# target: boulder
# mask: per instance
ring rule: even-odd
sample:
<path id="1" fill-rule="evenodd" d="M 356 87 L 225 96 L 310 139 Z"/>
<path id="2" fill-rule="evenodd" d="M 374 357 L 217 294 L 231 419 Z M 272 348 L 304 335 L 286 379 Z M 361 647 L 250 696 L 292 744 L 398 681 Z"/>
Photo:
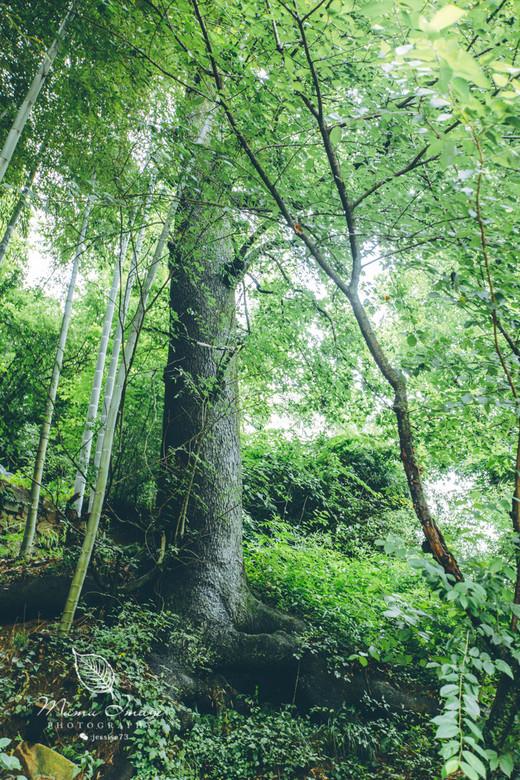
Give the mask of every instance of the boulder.
<path id="1" fill-rule="evenodd" d="M 21 763 L 23 772 L 28 780 L 73 780 L 80 771 L 80 768 L 64 757 L 52 749 L 38 743 L 30 744 L 26 742 L 22 742 L 17 747 L 14 754 Z"/>
<path id="2" fill-rule="evenodd" d="M 31 502 L 31 492 L 29 488 L 14 484 L 2 478 L 0 471 L 0 533 L 14 533 L 23 530 Z M 43 539 L 46 537 L 51 540 L 53 536 L 62 532 L 63 528 L 56 506 L 47 498 L 40 499 L 36 531 L 39 537 Z"/>

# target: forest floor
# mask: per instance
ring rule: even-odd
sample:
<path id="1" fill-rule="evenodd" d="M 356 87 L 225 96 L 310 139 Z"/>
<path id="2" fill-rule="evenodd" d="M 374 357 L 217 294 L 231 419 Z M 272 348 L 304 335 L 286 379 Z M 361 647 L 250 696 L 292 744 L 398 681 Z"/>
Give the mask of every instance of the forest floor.
<path id="1" fill-rule="evenodd" d="M 351 780 L 438 780 L 441 763 L 434 744 L 432 725 L 426 716 L 383 709 L 368 697 L 361 707 L 345 706 L 335 711 L 317 707 L 300 712 L 291 704 L 263 700 L 260 693 L 230 696 L 225 684 L 197 707 L 179 703 L 164 681 L 150 670 L 150 654 L 158 644 L 176 649 L 185 667 L 202 678 L 211 675 L 211 660 L 198 629 L 150 604 L 131 603 L 128 599 L 111 612 L 87 609 L 75 624 L 70 638 L 59 640 L 53 620 L 22 618 L 4 625 L 0 631 L 0 736 L 12 740 L 6 752 L 35 728 L 41 732 L 36 739 L 61 753 L 82 768 L 81 780 L 121 780 L 132 775 L 140 780 Z M 435 693 L 434 679 L 418 661 L 417 638 L 398 618 L 383 616 L 388 607 L 407 597 L 417 614 L 429 599 L 418 577 L 399 564 L 385 572 L 379 559 L 359 562 L 317 543 L 299 544 L 288 534 L 274 538 L 256 537 L 248 543 L 246 555 L 249 580 L 257 595 L 272 604 L 304 617 L 309 626 L 307 648 L 327 656 L 338 678 L 355 670 L 369 677 L 377 669 L 403 689 Z M 31 580 L 39 575 L 41 581 L 64 565 L 58 553 L 27 569 L 4 558 L 0 563 L 2 588 L 22 575 Z M 91 677 L 83 677 L 77 658 L 97 663 L 114 673 L 112 689 L 97 692 Z M 44 721 L 39 714 L 45 702 L 57 702 Z M 390 625 L 397 637 L 392 644 Z"/>

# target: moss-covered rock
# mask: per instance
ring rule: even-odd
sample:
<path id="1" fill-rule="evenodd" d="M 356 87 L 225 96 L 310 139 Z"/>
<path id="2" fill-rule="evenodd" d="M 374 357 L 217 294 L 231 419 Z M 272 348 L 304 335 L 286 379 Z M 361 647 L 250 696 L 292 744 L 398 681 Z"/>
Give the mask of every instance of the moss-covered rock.
<path id="1" fill-rule="evenodd" d="M 17 747 L 14 754 L 19 760 L 22 766 L 23 771 L 28 780 L 73 780 L 80 771 L 80 768 L 64 757 L 52 749 L 38 743 L 30 744 L 26 742 L 22 742 Z"/>

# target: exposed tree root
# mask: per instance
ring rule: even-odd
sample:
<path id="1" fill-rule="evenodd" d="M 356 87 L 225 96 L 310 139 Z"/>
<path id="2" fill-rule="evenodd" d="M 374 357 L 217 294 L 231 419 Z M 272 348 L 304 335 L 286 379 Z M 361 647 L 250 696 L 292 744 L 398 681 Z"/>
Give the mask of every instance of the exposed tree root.
<path id="1" fill-rule="evenodd" d="M 304 621 L 290 614 L 269 606 L 255 598 L 248 592 L 248 597 L 247 610 L 245 616 L 237 626 L 239 630 L 250 634 L 271 633 L 281 630 L 290 633 L 303 633 L 306 628 Z"/>
<path id="2" fill-rule="evenodd" d="M 344 706 L 367 707 L 373 709 L 433 714 L 439 710 L 435 699 L 421 693 L 404 692 L 386 680 L 382 673 L 352 671 L 348 676 L 339 678 L 329 670 L 326 657 L 303 650 L 301 636 L 278 630 L 272 633 L 250 634 L 209 623 L 203 632 L 203 640 L 209 650 L 214 673 L 203 678 L 189 673 L 179 664 L 176 658 L 160 651 L 153 655 L 151 663 L 155 672 L 162 675 L 177 699 L 206 710 L 214 707 L 216 702 L 224 700 L 233 707 L 237 692 L 253 694 L 257 691 L 262 698 L 277 703 L 292 703 L 304 712 L 318 706 L 337 711 Z M 273 610 L 270 616 L 275 621 L 277 613 Z"/>
<path id="3" fill-rule="evenodd" d="M 214 621 L 204 624 L 202 639 L 211 659 L 212 673 L 193 674 L 181 664 L 175 654 L 161 648 L 149 658 L 152 668 L 157 674 L 161 674 L 177 700 L 206 711 L 222 705 L 237 707 L 237 693 L 254 693 L 257 689 L 262 698 L 278 703 L 294 703 L 302 712 L 318 706 L 338 711 L 343 705 L 362 706 L 430 714 L 437 711 L 437 702 L 429 696 L 401 691 L 385 679 L 382 673 L 352 671 L 347 678 L 338 678 L 328 669 L 326 657 L 303 650 L 301 635 L 306 626 L 301 620 L 267 606 L 248 595 L 247 609 L 242 612 L 241 625 L 250 630 L 235 630 L 228 619 L 223 623 Z M 43 572 L 39 578 L 24 576 L 0 587 L 0 613 L 4 621 L 25 620 L 38 616 L 53 617 L 59 614 L 64 605 L 70 582 L 68 575 Z M 88 580 L 83 596 L 86 603 L 97 606 L 113 596 L 101 593 L 94 580 Z"/>

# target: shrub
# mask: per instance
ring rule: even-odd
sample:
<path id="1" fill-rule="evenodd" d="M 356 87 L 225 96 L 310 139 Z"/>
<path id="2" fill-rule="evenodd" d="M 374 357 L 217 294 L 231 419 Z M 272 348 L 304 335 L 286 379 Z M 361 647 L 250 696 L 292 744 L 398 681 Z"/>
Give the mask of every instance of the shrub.
<path id="1" fill-rule="evenodd" d="M 367 440 L 353 440 L 347 437 L 321 438 L 309 443 L 294 440 L 290 441 L 276 434 L 256 436 L 244 449 L 244 506 L 253 527 L 267 533 L 274 517 L 308 533 L 319 532 L 329 535 L 334 545 L 350 555 L 357 555 L 373 547 L 374 541 L 394 527 L 412 533 L 411 515 L 401 468 L 397 462 L 393 446 L 375 444 Z"/>

